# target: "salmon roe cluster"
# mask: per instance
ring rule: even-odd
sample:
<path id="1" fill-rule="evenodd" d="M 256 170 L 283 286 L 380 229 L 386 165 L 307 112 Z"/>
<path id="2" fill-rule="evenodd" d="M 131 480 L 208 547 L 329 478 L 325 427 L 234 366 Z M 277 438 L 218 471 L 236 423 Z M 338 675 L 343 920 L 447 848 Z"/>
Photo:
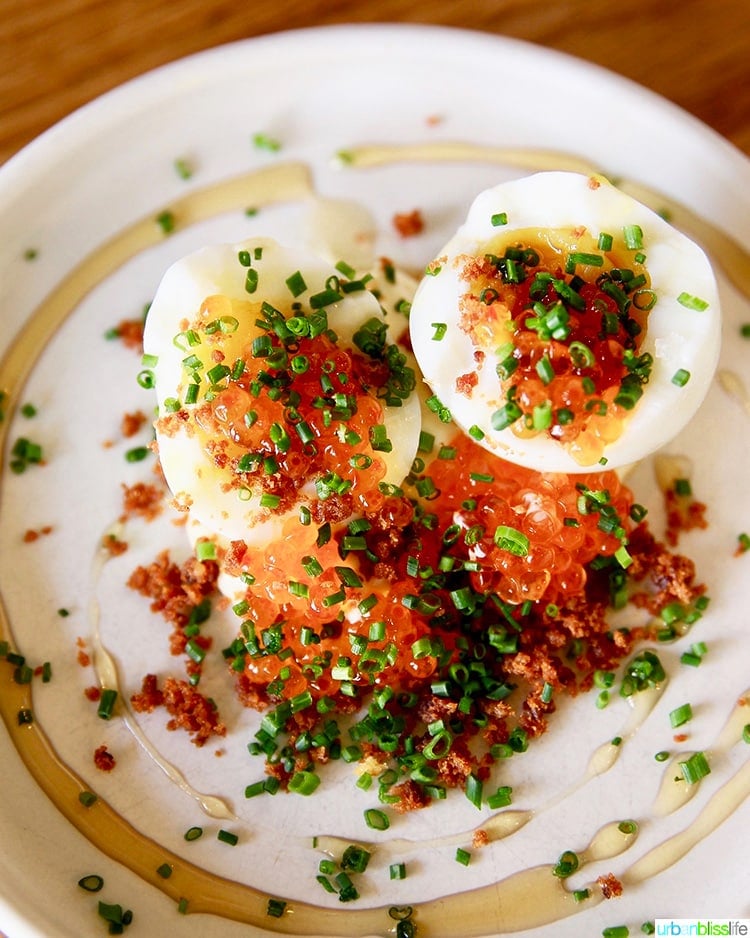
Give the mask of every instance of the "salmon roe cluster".
<path id="1" fill-rule="evenodd" d="M 461 273 L 470 286 L 461 299 L 461 328 L 471 336 L 481 359 L 491 354 L 505 401 L 492 417 L 495 430 L 510 427 L 520 436 L 546 433 L 589 461 L 622 434 L 624 420 L 639 400 L 653 364 L 650 354 L 637 354 L 649 312 L 655 301 L 646 270 L 638 260 L 629 260 L 630 268 L 615 267 L 605 252 L 570 252 L 563 266 L 558 252 L 543 244 L 508 246 L 501 256 L 490 254 L 466 261 Z M 470 376 L 459 376 L 458 391 L 471 394 Z"/>
<path id="2" fill-rule="evenodd" d="M 625 543 L 633 497 L 613 473 L 586 475 L 543 474 L 507 463 L 462 436 L 419 457 L 414 468 L 428 468 L 411 476 L 403 492 L 389 495 L 341 528 L 287 521 L 283 536 L 261 552 L 235 541 L 223 560 L 224 569 L 250 584 L 244 599 L 234 609 L 244 620 L 232 657 L 245 682 L 273 698 L 288 699 L 307 690 L 314 698 L 342 692 L 351 696 L 373 685 L 413 689 L 445 666 L 458 661 L 468 628 L 495 628 L 500 621 L 519 630 L 531 613 L 549 615 L 553 605 L 573 603 L 584 594 L 589 576 L 587 567 L 596 557 L 620 574 L 629 562 Z"/>
<path id="3" fill-rule="evenodd" d="M 128 584 L 153 600 L 151 605 L 174 624 L 171 651 L 188 657 L 188 682 L 169 705 L 151 674 L 131 702 L 139 710 L 168 705 L 171 726 L 189 728 L 197 745 L 225 731 L 218 714 L 197 691 L 202 661 L 212 642 L 200 629 L 210 615 L 210 597 L 220 569 L 246 585 L 244 596 L 232 606 L 239 623 L 237 638 L 223 652 L 243 703 L 264 713 L 249 752 L 263 756 L 269 784 L 307 791 L 317 784 L 316 766 L 333 758 L 362 761 L 364 774 L 378 776 L 380 801 L 403 811 L 421 808 L 453 787 L 479 792 L 495 761 L 526 749 L 531 739 L 545 731 L 558 694 L 590 689 L 598 673 L 610 676 L 638 642 L 653 636 L 650 625 L 613 630 L 607 614 L 630 601 L 649 615 L 694 622 L 706 604 L 692 562 L 655 541 L 643 519 L 644 511 L 614 473 L 575 475 L 541 473 L 506 463 L 462 434 L 444 445 L 422 432 L 419 454 L 402 489 L 380 485 L 379 496 L 361 511 L 337 521 L 311 515 L 288 516 L 280 536 L 261 550 L 238 539 L 220 550 L 216 561 L 192 558 L 180 569 L 163 554 L 158 562 L 135 571 Z M 344 730 L 338 719 L 347 714 L 353 722 Z"/>
<path id="4" fill-rule="evenodd" d="M 326 333 L 295 342 L 293 351 L 277 342 L 263 348 L 263 355 L 246 358 L 240 374 L 195 410 L 195 420 L 205 435 L 205 445 L 215 465 L 230 470 L 231 484 L 240 490 L 261 489 L 265 494 L 265 507 L 286 511 L 297 501 L 301 488 L 311 482 L 317 483 L 318 497 L 345 496 L 349 500 L 363 505 L 387 471 L 381 454 L 392 449 L 383 420 L 384 409 L 376 393 L 387 385 L 389 373 L 385 362 L 339 347 Z"/>
<path id="5" fill-rule="evenodd" d="M 363 760 L 379 778 L 381 800 L 403 811 L 423 807 L 451 787 L 480 788 L 497 758 L 524 751 L 530 739 L 545 732 L 558 694 L 590 689 L 597 672 L 611 674 L 636 643 L 651 634 L 649 624 L 629 629 L 611 629 L 608 612 L 629 602 L 657 616 L 666 607 L 684 610 L 685 621 L 695 621 L 703 588 L 694 582 L 694 566 L 655 541 L 643 520 L 645 512 L 614 472 L 574 475 L 541 473 L 505 462 L 463 434 L 441 445 L 423 430 L 419 454 L 402 489 L 381 486 L 381 501 L 340 522 L 287 518 L 282 536 L 262 550 L 233 541 L 220 560 L 223 569 L 248 585 L 244 597 L 232 607 L 241 622 L 236 640 L 224 651 L 242 702 L 265 713 L 249 751 L 265 757 L 266 771 L 291 789 L 309 782 L 317 763 L 345 755 L 348 761 Z M 347 747 L 337 717 L 355 714 Z"/>
<path id="6" fill-rule="evenodd" d="M 630 524 L 633 495 L 614 472 L 583 474 L 542 473 L 501 460 L 477 445 L 459 437 L 450 447 L 443 447 L 428 473 L 440 494 L 434 505 L 452 540 L 459 545 L 459 554 L 478 564 L 478 570 L 471 574 L 473 588 L 483 594 L 496 594 L 504 602 L 516 605 L 529 601 L 559 604 L 580 594 L 587 581 L 586 567 L 598 556 L 609 557 L 622 550 Z"/>

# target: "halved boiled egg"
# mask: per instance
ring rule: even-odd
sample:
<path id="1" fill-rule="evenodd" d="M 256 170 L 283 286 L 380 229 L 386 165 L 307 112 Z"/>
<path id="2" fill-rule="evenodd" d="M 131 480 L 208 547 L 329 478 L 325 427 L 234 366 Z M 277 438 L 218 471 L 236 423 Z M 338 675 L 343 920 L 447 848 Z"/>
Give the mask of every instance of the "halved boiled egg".
<path id="1" fill-rule="evenodd" d="M 413 370 L 389 334 L 386 316 L 368 284 L 344 263 L 333 267 L 306 251 L 291 250 L 268 238 L 208 247 L 177 262 L 166 272 L 148 313 L 143 348 L 153 370 L 159 410 L 155 426 L 162 469 L 178 506 L 189 512 L 191 537 L 214 537 L 222 544 L 240 540 L 246 545 L 265 545 L 282 534 L 290 519 L 312 526 L 343 521 L 381 499 L 383 486 L 399 485 L 408 473 L 418 445 L 421 420 Z"/>
<path id="2" fill-rule="evenodd" d="M 717 364 L 720 341 L 720 303 L 712 268 L 702 250 L 653 211 L 616 189 L 602 177 L 551 171 L 504 183 L 477 196 L 463 225 L 427 269 L 412 302 L 410 328 L 413 350 L 432 395 L 432 406 L 445 412 L 466 432 L 503 459 L 544 471 L 582 472 L 602 464 L 612 468 L 631 463 L 662 446 L 686 425 L 706 395 Z"/>

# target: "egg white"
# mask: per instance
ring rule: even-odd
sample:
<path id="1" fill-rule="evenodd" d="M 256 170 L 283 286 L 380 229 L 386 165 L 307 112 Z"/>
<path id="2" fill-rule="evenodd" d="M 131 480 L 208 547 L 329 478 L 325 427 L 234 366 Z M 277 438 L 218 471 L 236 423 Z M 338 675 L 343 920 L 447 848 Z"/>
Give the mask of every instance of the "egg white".
<path id="1" fill-rule="evenodd" d="M 328 278 L 337 275 L 335 268 L 307 251 L 287 248 L 269 238 L 256 238 L 240 243 L 208 246 L 176 262 L 166 271 L 150 307 L 144 333 L 144 353 L 157 359 L 153 369 L 160 416 L 165 414 L 165 401 L 172 397 L 183 401 L 186 382 L 183 360 L 190 352 L 199 355 L 210 367 L 209 351 L 220 348 L 230 364 L 259 331 L 255 323 L 262 300 L 287 311 L 292 298 L 285 279 L 299 270 L 309 288 L 296 299 L 302 302 L 323 289 Z M 249 545 L 263 545 L 278 536 L 287 518 L 296 511 L 272 514 L 260 507 L 258 496 L 242 501 L 236 489 L 227 487 L 206 453 L 202 441 L 189 428 L 167 433 L 157 420 L 156 433 L 161 466 L 176 503 L 188 510 L 192 541 L 199 536 L 213 538 L 220 542 L 243 540 Z M 386 465 L 385 482 L 399 485 L 408 473 L 418 445 L 421 422 L 419 400 L 414 393 L 399 407 L 384 407 L 384 425 L 393 445 L 391 453 L 380 453 Z M 188 323 L 197 319 L 203 300 L 219 294 L 237 302 L 232 314 L 240 321 L 237 331 L 220 337 L 220 343 L 189 348 L 175 342 Z M 326 307 L 329 327 L 338 334 L 341 346 L 351 347 L 353 334 L 369 319 L 384 315 L 378 300 L 368 289 L 347 294 L 344 299 Z M 238 262 L 239 252 L 257 253 L 262 255 L 251 263 L 258 273 L 258 289 L 251 295 L 244 289 L 247 269 Z"/>
<path id="2" fill-rule="evenodd" d="M 638 353 L 650 353 L 654 360 L 651 376 L 620 437 L 604 449 L 607 469 L 630 464 L 662 446 L 687 424 L 707 394 L 718 360 L 721 327 L 718 291 L 710 263 L 701 249 L 650 209 L 615 188 L 602 178 L 562 172 L 546 172 L 503 183 L 478 195 L 465 221 L 434 261 L 432 273 L 421 280 L 411 308 L 410 329 L 413 349 L 426 382 L 465 432 L 476 424 L 485 434 L 482 444 L 502 458 L 538 470 L 578 473 L 592 469 L 577 462 L 564 446 L 544 432 L 521 439 L 511 429 L 493 430 L 491 419 L 503 400 L 493 361 L 479 371 L 479 382 L 469 397 L 456 391 L 456 377 L 476 370 L 473 340 L 459 327 L 459 300 L 467 288 L 459 273 L 467 255 L 482 257 L 488 244 L 513 231 L 586 228 L 596 237 L 600 231 L 622 237 L 623 226 L 638 225 L 643 230 L 645 263 L 657 301 L 649 314 L 646 334 Z M 676 300 L 682 292 L 702 298 L 709 306 L 701 312 L 687 308 Z M 678 368 L 690 372 L 689 382 L 681 388 L 671 381 Z M 446 323 L 447 329 L 441 341 L 435 339 L 434 322 Z M 492 219 L 503 212 L 508 222 L 499 229 Z"/>

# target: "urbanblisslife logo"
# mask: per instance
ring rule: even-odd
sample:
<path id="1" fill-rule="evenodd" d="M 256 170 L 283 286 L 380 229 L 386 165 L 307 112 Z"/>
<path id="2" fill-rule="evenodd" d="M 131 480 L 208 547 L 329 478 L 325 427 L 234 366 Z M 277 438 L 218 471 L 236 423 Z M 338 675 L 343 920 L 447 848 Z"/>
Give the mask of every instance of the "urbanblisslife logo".
<path id="1" fill-rule="evenodd" d="M 703 938 L 716 938 L 716 936 L 750 936 L 750 919 L 655 919 L 655 936 L 673 936 L 683 938 L 692 938 L 696 936 Z"/>

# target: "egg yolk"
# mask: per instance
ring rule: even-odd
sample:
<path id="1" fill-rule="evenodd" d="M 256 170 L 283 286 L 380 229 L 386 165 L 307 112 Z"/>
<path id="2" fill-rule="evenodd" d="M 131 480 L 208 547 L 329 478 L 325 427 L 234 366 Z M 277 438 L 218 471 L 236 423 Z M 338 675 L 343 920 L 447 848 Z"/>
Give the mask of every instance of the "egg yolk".
<path id="1" fill-rule="evenodd" d="M 280 515 L 305 502 L 313 520 L 338 520 L 382 502 L 381 484 L 388 471 L 383 455 L 393 450 L 384 421 L 384 404 L 399 402 L 411 392 L 415 378 L 402 353 L 385 343 L 386 329 L 384 322 L 372 317 L 355 333 L 353 348 L 340 347 L 323 310 L 303 315 L 299 309 L 285 314 L 265 303 L 258 312 L 256 333 L 250 340 L 240 336 L 237 309 L 227 297 L 211 296 L 204 301 L 198 318 L 183 335 L 192 335 L 202 357 L 192 353 L 183 360 L 185 398 L 195 405 L 190 415 L 190 432 L 197 436 L 223 488 L 236 490 L 239 498 L 249 499 L 259 493 L 261 508 Z M 158 421 L 160 431 L 167 434 L 183 430 L 188 411 L 180 410 Z M 224 315 L 210 318 L 217 309 Z"/>
<path id="2" fill-rule="evenodd" d="M 460 300 L 460 328 L 472 339 L 478 369 L 493 364 L 500 384 L 500 405 L 491 417 L 494 430 L 510 428 L 520 437 L 544 433 L 566 445 L 571 455 L 583 466 L 597 463 L 607 446 L 621 435 L 628 412 L 635 406 L 649 377 L 653 358 L 637 352 L 646 328 L 648 312 L 656 301 L 641 254 L 629 252 L 622 265 L 612 251 L 603 250 L 587 233 L 515 231 L 513 244 L 490 243 L 482 257 L 458 257 L 460 276 L 468 285 Z M 457 377 L 456 390 L 470 397 L 478 378 L 477 371 Z M 575 249 L 566 249 L 565 242 L 575 241 Z"/>

